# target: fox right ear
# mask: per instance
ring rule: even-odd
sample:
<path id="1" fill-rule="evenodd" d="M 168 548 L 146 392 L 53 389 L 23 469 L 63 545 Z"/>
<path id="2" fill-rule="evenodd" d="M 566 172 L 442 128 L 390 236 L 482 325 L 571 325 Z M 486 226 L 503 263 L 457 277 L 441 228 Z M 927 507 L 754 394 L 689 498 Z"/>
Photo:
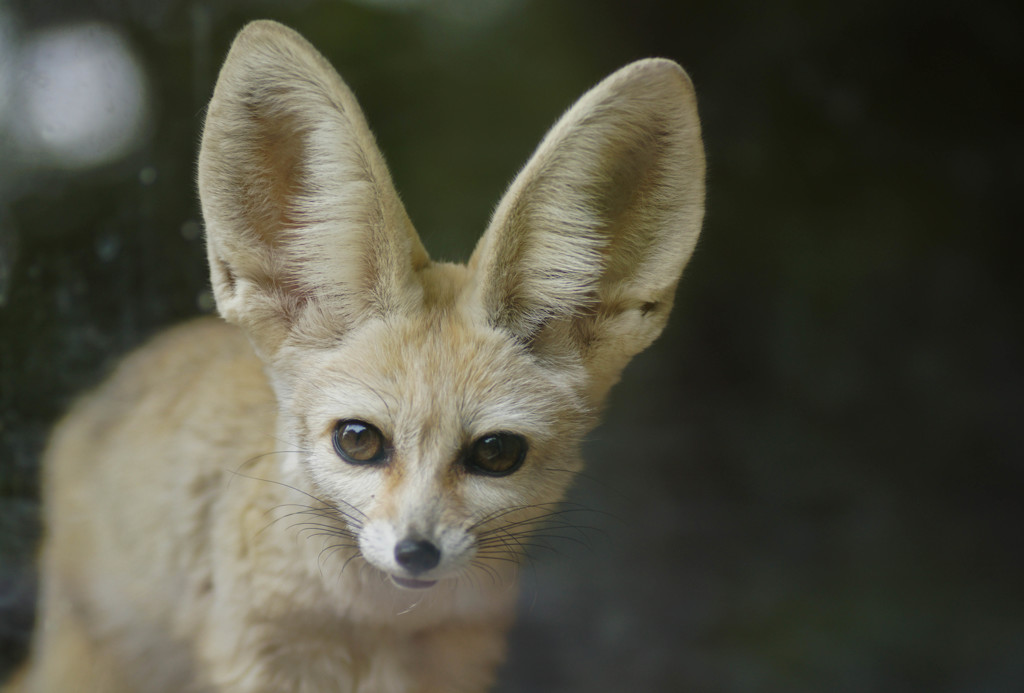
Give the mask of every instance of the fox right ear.
<path id="1" fill-rule="evenodd" d="M 592 396 L 599 402 L 630 358 L 648 346 L 665 326 L 679 277 L 695 246 L 702 223 L 704 204 L 704 155 L 694 91 L 687 74 L 672 61 L 649 58 L 624 67 L 590 90 L 557 122 L 507 192 L 470 261 L 476 283 L 474 296 L 487 321 L 536 351 L 578 357 L 590 373 Z"/>
<path id="2" fill-rule="evenodd" d="M 199 160 L 199 188 L 206 228 L 211 277 L 218 309 L 224 318 L 243 327 L 261 357 L 270 360 L 285 343 L 329 341 L 367 316 L 407 310 L 418 302 L 420 288 L 414 272 L 430 262 L 394 190 L 385 164 L 353 95 L 327 61 L 297 33 L 275 22 L 259 21 L 247 25 L 236 38 L 221 71 L 207 115 Z"/>

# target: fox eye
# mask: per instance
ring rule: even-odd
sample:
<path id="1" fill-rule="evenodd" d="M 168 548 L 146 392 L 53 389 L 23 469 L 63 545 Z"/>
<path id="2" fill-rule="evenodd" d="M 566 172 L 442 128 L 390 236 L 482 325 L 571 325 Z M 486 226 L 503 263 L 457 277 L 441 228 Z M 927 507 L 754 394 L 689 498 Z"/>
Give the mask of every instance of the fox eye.
<path id="1" fill-rule="evenodd" d="M 336 425 L 333 432 L 333 445 L 336 452 L 342 459 L 353 464 L 371 464 L 383 461 L 387 454 L 384 436 L 376 427 L 371 424 L 357 420 L 341 420 Z"/>
<path id="2" fill-rule="evenodd" d="M 515 471 L 521 466 L 527 450 L 526 440 L 521 436 L 506 432 L 496 432 L 487 434 L 477 439 L 470 448 L 465 461 L 466 466 L 471 472 L 493 476 L 502 476 L 510 474 Z"/>

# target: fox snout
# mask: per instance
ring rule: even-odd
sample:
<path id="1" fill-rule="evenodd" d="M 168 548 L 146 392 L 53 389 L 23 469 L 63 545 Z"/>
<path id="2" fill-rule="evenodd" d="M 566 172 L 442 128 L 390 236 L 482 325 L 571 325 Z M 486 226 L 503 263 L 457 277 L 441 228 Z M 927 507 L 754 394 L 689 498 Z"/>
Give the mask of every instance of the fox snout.
<path id="1" fill-rule="evenodd" d="M 438 529 L 427 533 L 410 530 L 398 530 L 387 520 L 368 522 L 360 536 L 360 550 L 364 558 L 372 565 L 390 577 L 395 584 L 408 588 L 419 588 L 431 586 L 441 579 L 458 573 L 472 558 L 474 542 L 467 532 L 456 528 Z"/>
<path id="2" fill-rule="evenodd" d="M 440 563 L 441 555 L 440 549 L 428 540 L 407 538 L 400 541 L 395 547 L 394 553 L 396 562 L 402 567 L 414 575 L 419 575 L 435 568 Z"/>

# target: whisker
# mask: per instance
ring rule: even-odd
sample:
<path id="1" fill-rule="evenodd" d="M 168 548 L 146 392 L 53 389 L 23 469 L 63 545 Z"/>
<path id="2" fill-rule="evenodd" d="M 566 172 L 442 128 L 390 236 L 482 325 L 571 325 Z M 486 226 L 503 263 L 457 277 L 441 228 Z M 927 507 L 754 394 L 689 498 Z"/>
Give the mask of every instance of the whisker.
<path id="1" fill-rule="evenodd" d="M 240 470 L 252 465 L 265 458 L 276 455 L 299 454 L 303 453 L 303 450 L 277 450 L 259 454 L 242 461 L 235 469 L 226 469 L 225 471 L 233 477 L 228 482 L 228 488 L 230 488 L 234 477 L 239 476 L 246 478 L 253 478 L 241 472 Z"/>
<path id="2" fill-rule="evenodd" d="M 331 506 L 332 504 L 306 491 L 281 481 L 252 476 L 235 470 L 230 472 L 234 475 L 251 480 L 277 485 L 299 493 L 325 506 Z"/>
<path id="3" fill-rule="evenodd" d="M 607 532 L 597 523 L 579 523 L 582 514 L 608 516 L 604 511 L 596 511 L 577 502 L 529 504 L 506 507 L 480 515 L 469 526 L 470 531 L 476 530 L 474 559 L 471 563 L 476 571 L 492 573 L 496 562 L 513 566 L 517 575 L 525 568 L 536 578 L 534 559 L 539 551 L 559 553 L 558 542 L 567 542 L 593 551 L 593 536 L 598 535 L 607 538 Z"/>
<path id="4" fill-rule="evenodd" d="M 529 542 L 521 542 L 517 541 L 516 544 L 520 551 L 516 552 L 510 549 L 499 553 L 516 554 L 523 554 L 532 549 L 542 549 L 554 553 L 558 553 L 557 549 L 549 545 L 543 543 Z M 486 547 L 490 549 L 494 547 Z"/>
<path id="5" fill-rule="evenodd" d="M 344 539 L 357 540 L 357 535 L 349 532 L 340 532 L 330 527 L 326 527 L 319 525 L 310 525 L 306 526 L 298 525 L 294 525 L 289 527 L 302 526 L 297 532 L 300 536 L 305 532 L 311 532 L 303 538 L 310 539 L 317 537 L 332 537 Z"/>
<path id="6" fill-rule="evenodd" d="M 479 570 L 479 572 L 486 574 L 491 578 L 492 585 L 497 585 L 500 579 L 500 577 L 494 568 L 481 561 L 474 559 L 470 565 Z"/>
<path id="7" fill-rule="evenodd" d="M 308 520 L 293 523 L 290 527 L 303 524 L 319 524 L 325 527 L 336 527 L 340 530 L 345 531 L 358 531 L 362 527 L 361 523 L 356 523 L 340 522 L 341 518 L 333 516 L 316 513 L 310 513 L 296 512 L 285 515 L 274 520 L 274 523 L 287 519 L 304 515 L 309 515 L 325 522 L 318 523 Z M 350 530 L 349 525 L 353 525 Z"/>
<path id="8" fill-rule="evenodd" d="M 362 522 L 356 518 L 354 518 L 339 512 L 331 513 L 327 513 L 317 510 L 310 510 L 306 511 L 298 511 L 284 515 L 274 519 L 274 522 L 280 522 L 287 519 L 304 515 L 315 518 L 329 523 L 348 526 L 358 529 L 362 529 Z"/>
<path id="9" fill-rule="evenodd" d="M 538 521 L 547 518 L 584 512 L 605 515 L 604 511 L 598 511 L 576 503 L 557 502 L 509 507 L 486 515 L 469 526 L 469 530 L 475 529 L 487 523 L 492 522 L 511 513 L 548 508 L 555 508 L 555 509 L 502 525 L 504 527 L 514 526 Z"/>
<path id="10" fill-rule="evenodd" d="M 486 558 L 489 560 L 503 561 L 517 564 L 521 564 L 521 558 L 523 554 L 505 549 L 498 549 L 493 547 L 489 547 L 484 550 L 477 551 L 475 555 Z"/>
<path id="11" fill-rule="evenodd" d="M 598 534 L 607 538 L 607 533 L 603 528 L 587 525 L 576 525 L 568 523 L 559 522 L 555 523 L 545 523 L 519 530 L 513 533 L 519 537 L 536 537 L 548 535 L 557 537 L 559 534 L 553 534 L 553 530 L 570 530 L 576 533 L 580 541 L 589 541 L 590 537 L 587 532 Z"/>
<path id="12" fill-rule="evenodd" d="M 342 565 L 338 575 L 343 574 L 350 563 L 357 558 L 362 558 L 362 555 L 358 545 L 354 547 L 356 550 Z"/>
<path id="13" fill-rule="evenodd" d="M 347 549 L 358 548 L 358 544 L 350 544 L 342 543 L 340 544 L 334 544 L 329 546 L 325 546 L 318 555 L 318 564 L 320 567 L 322 574 L 323 564 L 326 563 L 338 550 Z M 355 556 L 348 559 L 344 565 L 347 565 L 348 561 Z M 325 558 L 324 556 L 324 552 L 328 552 Z M 344 572 L 344 566 L 341 571 Z"/>

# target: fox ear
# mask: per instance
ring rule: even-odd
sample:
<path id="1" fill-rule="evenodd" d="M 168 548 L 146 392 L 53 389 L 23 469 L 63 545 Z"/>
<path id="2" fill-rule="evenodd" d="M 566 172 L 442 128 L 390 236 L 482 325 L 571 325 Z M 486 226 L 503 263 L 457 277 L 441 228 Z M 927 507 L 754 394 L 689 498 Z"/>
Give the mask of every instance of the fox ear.
<path id="1" fill-rule="evenodd" d="M 430 262 L 394 190 L 386 167 L 354 96 L 326 60 L 297 33 L 275 22 L 259 21 L 247 25 L 236 38 L 221 71 L 207 115 L 199 160 L 199 188 L 206 228 L 211 277 L 217 306 L 224 318 L 244 328 L 260 355 L 269 360 L 288 340 L 304 342 L 330 340 L 367 316 L 405 310 L 418 300 L 420 289 L 413 272 Z"/>
<path id="2" fill-rule="evenodd" d="M 688 76 L 673 61 L 655 59 L 636 62 L 617 71 L 582 97 L 555 125 L 504 197 L 469 263 L 475 274 L 475 299 L 487 320 L 537 351 L 578 355 L 592 376 L 592 393 L 600 399 L 631 357 L 649 345 L 660 334 L 667 320 L 678 279 L 694 248 L 702 223 L 704 204 L 704 157 L 694 92 Z"/>

